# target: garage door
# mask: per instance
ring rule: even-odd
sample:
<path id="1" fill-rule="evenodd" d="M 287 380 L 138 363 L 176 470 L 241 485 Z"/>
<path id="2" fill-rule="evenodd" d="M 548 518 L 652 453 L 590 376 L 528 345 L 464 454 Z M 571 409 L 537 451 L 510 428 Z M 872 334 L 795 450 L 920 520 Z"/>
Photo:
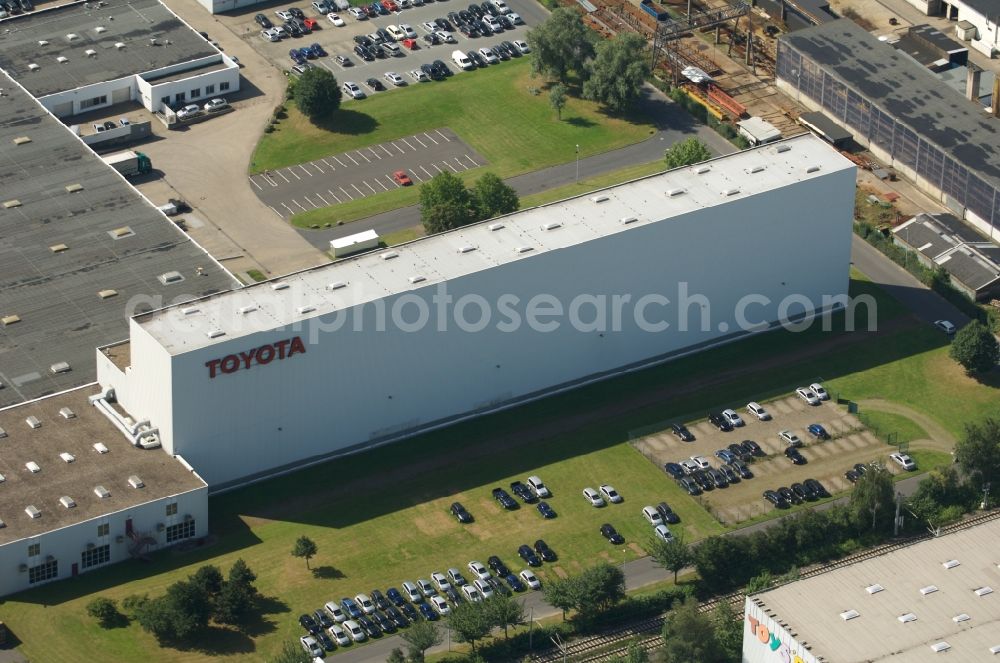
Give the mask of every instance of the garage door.
<path id="1" fill-rule="evenodd" d="M 66 102 L 57 104 L 53 107 L 52 112 L 56 117 L 65 117 L 73 114 L 73 101 L 68 101 Z"/>
<path id="2" fill-rule="evenodd" d="M 112 104 L 121 103 L 132 99 L 132 86 L 128 86 L 124 88 L 117 89 L 112 92 Z"/>

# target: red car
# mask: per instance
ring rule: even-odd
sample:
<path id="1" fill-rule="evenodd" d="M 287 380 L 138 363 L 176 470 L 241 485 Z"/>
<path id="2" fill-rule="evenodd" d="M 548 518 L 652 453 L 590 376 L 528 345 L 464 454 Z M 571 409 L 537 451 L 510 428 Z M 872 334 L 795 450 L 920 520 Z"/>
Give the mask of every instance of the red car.
<path id="1" fill-rule="evenodd" d="M 416 50 L 418 47 L 417 40 L 408 38 L 401 41 L 405 48 L 412 50 Z"/>
<path id="2" fill-rule="evenodd" d="M 318 29 L 318 24 L 316 20 L 308 17 L 303 20 L 303 24 L 311 31 Z"/>
<path id="3" fill-rule="evenodd" d="M 408 175 L 406 171 L 401 170 L 393 173 L 392 177 L 395 182 L 401 186 L 407 186 L 412 185 L 412 181 Z"/>
<path id="4" fill-rule="evenodd" d="M 399 7 L 394 0 L 382 0 L 381 3 L 383 7 L 387 10 L 391 12 L 395 12 L 399 11 Z"/>

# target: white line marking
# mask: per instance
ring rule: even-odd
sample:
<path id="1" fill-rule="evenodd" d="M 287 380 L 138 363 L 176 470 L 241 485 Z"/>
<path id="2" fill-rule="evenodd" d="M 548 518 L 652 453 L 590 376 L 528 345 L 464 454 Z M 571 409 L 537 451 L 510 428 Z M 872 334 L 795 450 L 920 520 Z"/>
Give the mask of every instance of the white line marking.
<path id="1" fill-rule="evenodd" d="M 437 165 L 432 163 L 431 166 L 435 168 L 438 172 L 439 173 L 443 172 Z"/>
<path id="2" fill-rule="evenodd" d="M 294 176 L 297 180 L 301 181 L 301 177 L 292 170 L 290 169 L 292 168 L 288 168 L 289 173 Z"/>
<path id="3" fill-rule="evenodd" d="M 280 204 L 287 209 L 289 213 L 289 215 L 294 215 L 295 213 L 288 205 L 283 202 Z"/>
<path id="4" fill-rule="evenodd" d="M 304 211 L 307 211 L 305 207 L 300 204 L 297 200 L 294 199 L 293 198 L 291 202 L 295 204 L 297 206 Z"/>
<path id="5" fill-rule="evenodd" d="M 411 150 L 416 151 L 416 148 L 413 147 L 406 139 L 407 138 L 403 138 L 399 139 L 401 140 L 408 145 L 411 149 Z"/>
<path id="6" fill-rule="evenodd" d="M 420 167 L 424 172 L 427 176 L 428 178 L 432 178 L 433 176 L 425 167 L 421 165 Z"/>
<path id="7" fill-rule="evenodd" d="M 379 159 L 382 159 L 382 156 L 376 152 L 371 148 L 367 148 L 372 155 L 373 156 Z"/>
<path id="8" fill-rule="evenodd" d="M 390 144 L 397 149 L 398 151 L 399 149 L 400 154 L 405 154 L 405 151 L 393 142 Z"/>
<path id="9" fill-rule="evenodd" d="M 337 195 L 332 192 L 332 190 L 328 189 L 328 193 L 335 199 L 336 199 L 338 203 L 341 203 L 342 202 Z"/>
<path id="10" fill-rule="evenodd" d="M 366 195 L 354 184 L 350 185 L 356 190 L 361 197 L 363 197 Z"/>
<path id="11" fill-rule="evenodd" d="M 445 161 L 446 162 L 441 162 L 443 163 L 450 168 L 456 173 L 459 172 L 454 166 L 451 166 L 451 164 Z"/>
<path id="12" fill-rule="evenodd" d="M 436 145 L 439 144 L 438 141 L 425 132 L 424 131 L 424 136 L 431 141 Z"/>
<path id="13" fill-rule="evenodd" d="M 428 146 L 422 142 L 415 134 L 412 138 L 419 143 L 420 143 L 421 146 L 425 148 Z"/>
<path id="14" fill-rule="evenodd" d="M 479 165 L 478 163 L 467 154 L 466 153 L 465 157 L 469 162 L 473 164 L 473 167 L 478 167 Z"/>
<path id="15" fill-rule="evenodd" d="M 381 179 L 377 179 L 375 180 L 383 189 L 384 190 L 388 190 L 388 187 L 383 183 L 382 183 Z"/>
<path id="16" fill-rule="evenodd" d="M 464 170 L 468 168 L 460 161 L 458 157 L 455 157 L 454 160 L 459 166 L 462 170 Z"/>
<path id="17" fill-rule="evenodd" d="M 401 186 L 389 175 L 385 175 L 385 176 L 390 182 L 392 184 L 397 187 Z"/>
<path id="18" fill-rule="evenodd" d="M 269 207 L 279 218 L 284 219 L 284 218 L 273 206 L 269 206 Z"/>
<path id="19" fill-rule="evenodd" d="M 325 158 L 320 160 L 324 161 L 322 162 L 325 164 L 333 170 L 336 170 L 336 168 L 330 164 Z"/>
<path id="20" fill-rule="evenodd" d="M 298 167 L 309 176 L 313 176 L 313 174 L 302 165 L 299 165 Z"/>
<path id="21" fill-rule="evenodd" d="M 452 140 L 446 136 L 439 130 L 435 130 L 436 133 L 443 139 L 447 142 L 448 142 Z"/>
<path id="22" fill-rule="evenodd" d="M 286 183 L 290 183 L 290 180 L 282 174 L 280 170 L 278 171 L 276 171 L 278 175 L 282 177 L 282 179 L 284 179 Z"/>
<path id="23" fill-rule="evenodd" d="M 323 202 L 325 207 L 330 205 L 330 204 L 322 195 L 321 193 L 317 192 L 315 195 L 320 198 Z"/>
<path id="24" fill-rule="evenodd" d="M 412 175 L 418 182 L 422 182 L 423 180 L 414 170 L 412 174 Z"/>
<path id="25" fill-rule="evenodd" d="M 353 200 L 353 198 L 343 187 L 339 187 L 342 192 L 347 196 L 349 200 Z"/>
<path id="26" fill-rule="evenodd" d="M 333 158 L 338 161 L 338 162 L 341 166 L 346 168 L 348 166 L 340 160 L 340 159 L 335 156 Z"/>
<path id="27" fill-rule="evenodd" d="M 316 204 L 307 197 L 309 196 L 304 196 L 304 197 L 308 203 L 312 205 L 314 209 L 319 208 L 320 206 Z"/>
<path id="28" fill-rule="evenodd" d="M 311 162 L 309 165 L 316 169 L 321 173 L 325 174 L 325 171 L 315 162 Z"/>
<path id="29" fill-rule="evenodd" d="M 349 154 L 345 154 L 345 156 L 351 160 L 355 165 L 359 165 L 359 163 Z"/>
<path id="30" fill-rule="evenodd" d="M 391 152 L 383 145 L 379 145 L 379 146 L 382 150 L 386 152 L 387 155 L 391 157 L 394 156 L 392 152 Z"/>
<path id="31" fill-rule="evenodd" d="M 262 190 L 262 187 L 251 177 L 250 176 L 249 180 L 258 190 Z"/>
<path id="32" fill-rule="evenodd" d="M 371 159 L 370 159 L 360 151 L 357 151 L 356 154 L 362 158 L 366 160 L 366 162 L 371 163 Z"/>
<path id="33" fill-rule="evenodd" d="M 377 193 L 377 191 L 373 188 L 369 182 L 365 181 L 363 182 L 373 193 Z"/>

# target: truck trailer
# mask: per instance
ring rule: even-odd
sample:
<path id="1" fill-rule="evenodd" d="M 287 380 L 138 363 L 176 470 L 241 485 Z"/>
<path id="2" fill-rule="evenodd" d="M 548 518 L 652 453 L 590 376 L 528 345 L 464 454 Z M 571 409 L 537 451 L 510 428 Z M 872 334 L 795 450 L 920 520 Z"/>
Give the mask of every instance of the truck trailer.
<path id="1" fill-rule="evenodd" d="M 152 170 L 151 161 L 148 156 L 141 152 L 129 151 L 125 151 L 102 157 L 105 162 L 126 177 L 131 177 L 148 173 Z"/>

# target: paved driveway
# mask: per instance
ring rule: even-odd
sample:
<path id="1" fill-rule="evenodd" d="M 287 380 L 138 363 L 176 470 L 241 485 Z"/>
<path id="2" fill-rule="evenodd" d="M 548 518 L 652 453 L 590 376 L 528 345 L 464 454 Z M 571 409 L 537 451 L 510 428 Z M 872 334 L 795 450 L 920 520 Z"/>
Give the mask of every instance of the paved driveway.
<path id="1" fill-rule="evenodd" d="M 488 162 L 447 128 L 441 128 L 292 166 L 251 176 L 249 180 L 258 196 L 280 216 L 289 217 L 295 213 L 337 204 L 381 193 L 398 187 L 392 176 L 395 171 L 405 170 L 417 185 L 442 172 L 459 172 L 484 165 Z"/>

